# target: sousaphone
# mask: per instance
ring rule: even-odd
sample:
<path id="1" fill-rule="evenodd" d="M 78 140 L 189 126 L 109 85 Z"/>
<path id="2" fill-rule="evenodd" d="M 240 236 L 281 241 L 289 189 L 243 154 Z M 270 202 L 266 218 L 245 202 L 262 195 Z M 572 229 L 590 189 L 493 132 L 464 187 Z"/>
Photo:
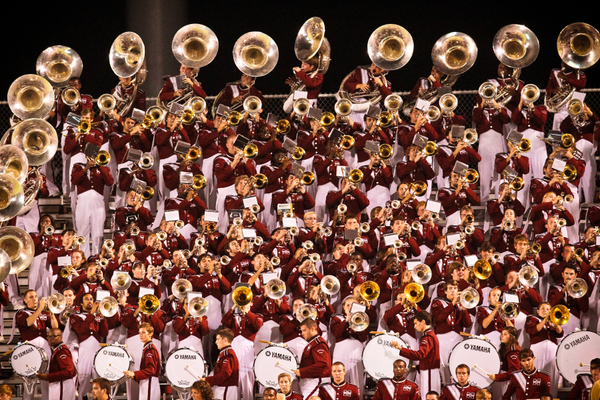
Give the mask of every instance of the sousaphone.
<path id="1" fill-rule="evenodd" d="M 126 78 L 133 77 L 132 82 L 134 85 L 133 95 L 124 98 L 118 99 L 114 108 L 122 116 L 127 114 L 132 106 L 138 86 L 144 83 L 147 74 L 145 58 L 145 46 L 140 36 L 134 32 L 124 32 L 115 39 L 112 44 L 109 53 L 109 61 L 111 68 L 116 75 L 121 78 Z"/>
<path id="2" fill-rule="evenodd" d="M 82 59 L 76 51 L 66 46 L 56 45 L 47 48 L 39 55 L 36 64 L 36 70 L 37 74 L 45 78 L 54 88 L 62 88 L 69 85 L 69 80 L 73 77 L 80 77 L 82 72 L 83 66 Z"/>
<path id="3" fill-rule="evenodd" d="M 17 274 L 23 271 L 29 266 L 33 259 L 35 251 L 33 240 L 27 232 L 20 228 L 12 226 L 8 226 L 0 228 L 0 249 L 6 252 L 11 262 L 11 267 L 10 274 Z"/>
<path id="4" fill-rule="evenodd" d="M 322 19 L 318 17 L 312 17 L 305 22 L 300 29 L 297 35 L 294 46 L 295 55 L 299 61 L 306 61 L 316 56 L 318 60 L 318 67 L 313 74 L 320 73 L 325 74 L 328 70 L 330 63 L 330 53 L 331 49 L 328 41 L 325 36 L 325 25 Z M 292 85 L 292 92 L 295 90 L 303 90 L 307 87 L 299 80 L 296 85 Z"/>
<path id="5" fill-rule="evenodd" d="M 51 110 L 54 104 L 54 92 L 52 87 L 48 81 L 43 77 L 35 74 L 27 74 L 16 79 L 11 85 L 8 91 L 7 97 L 9 106 L 14 115 L 23 121 L 32 118 L 45 118 Z"/>

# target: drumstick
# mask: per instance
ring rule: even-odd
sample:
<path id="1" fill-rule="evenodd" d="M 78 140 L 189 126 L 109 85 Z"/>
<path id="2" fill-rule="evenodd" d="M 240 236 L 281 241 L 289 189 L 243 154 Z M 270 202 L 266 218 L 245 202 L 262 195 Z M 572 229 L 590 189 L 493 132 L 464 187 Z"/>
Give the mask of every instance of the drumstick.
<path id="1" fill-rule="evenodd" d="M 201 379 L 203 377 L 200 375 L 188 365 L 186 365 L 186 369 L 187 369 L 191 372 L 194 377 L 197 377 L 197 379 Z"/>
<path id="2" fill-rule="evenodd" d="M 259 342 L 272 345 L 273 343 L 268 341 L 260 340 L 259 341 Z"/>
<path id="3" fill-rule="evenodd" d="M 109 367 L 112 368 L 113 371 L 117 371 L 120 374 L 125 374 L 123 373 L 125 372 L 121 371 L 115 367 L 111 366 L 113 365 L 109 363 Z"/>
<path id="4" fill-rule="evenodd" d="M 37 371 L 34 370 L 30 367 L 28 366 L 30 365 L 26 364 L 27 369 L 31 371 L 32 372 L 37 375 Z"/>
<path id="5" fill-rule="evenodd" d="M 488 340 L 488 337 L 486 336 L 479 335 L 475 335 L 468 333 L 464 332 L 460 332 L 460 335 L 470 337 L 481 338 L 485 340 Z"/>
<path id="6" fill-rule="evenodd" d="M 592 365 L 588 364 L 580 363 L 579 366 L 582 367 L 589 367 Z"/>
<path id="7" fill-rule="evenodd" d="M 491 375 L 489 374 L 484 370 L 476 364 L 473 367 L 474 369 L 478 369 L 483 372 L 486 376 Z"/>
<path id="8" fill-rule="evenodd" d="M 290 368 L 279 362 L 278 363 L 277 361 L 276 366 L 280 366 L 281 368 L 293 373 L 295 372 Z"/>
<path id="9" fill-rule="evenodd" d="M 2 355 L 3 357 L 7 356 L 13 352 L 15 350 L 13 349 L 10 350 L 6 352 Z"/>

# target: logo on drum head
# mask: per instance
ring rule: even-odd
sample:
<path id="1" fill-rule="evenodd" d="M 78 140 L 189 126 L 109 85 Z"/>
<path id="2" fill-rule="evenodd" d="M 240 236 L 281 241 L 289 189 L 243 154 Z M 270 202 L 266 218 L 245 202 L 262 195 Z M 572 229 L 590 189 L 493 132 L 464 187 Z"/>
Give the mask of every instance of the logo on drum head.
<path id="1" fill-rule="evenodd" d="M 107 350 L 103 350 L 103 355 L 106 355 L 107 354 Z"/>
<path id="2" fill-rule="evenodd" d="M 196 358 L 196 356 L 194 355 L 188 355 L 184 354 L 180 355 L 179 354 L 175 354 L 174 357 L 176 359 L 182 359 L 195 360 Z"/>
<path id="3" fill-rule="evenodd" d="M 382 344 L 383 342 L 383 340 L 382 339 L 378 339 L 377 342 L 377 344 Z"/>
<path id="4" fill-rule="evenodd" d="M 467 351 L 469 348 L 469 344 L 465 344 L 464 347 Z"/>
<path id="5" fill-rule="evenodd" d="M 265 355 L 268 357 L 272 356 L 271 355 L 271 352 L 270 351 L 266 351 Z"/>
<path id="6" fill-rule="evenodd" d="M 565 344 L 564 346 L 565 350 L 569 350 L 571 346 L 569 345 L 571 344 Z"/>

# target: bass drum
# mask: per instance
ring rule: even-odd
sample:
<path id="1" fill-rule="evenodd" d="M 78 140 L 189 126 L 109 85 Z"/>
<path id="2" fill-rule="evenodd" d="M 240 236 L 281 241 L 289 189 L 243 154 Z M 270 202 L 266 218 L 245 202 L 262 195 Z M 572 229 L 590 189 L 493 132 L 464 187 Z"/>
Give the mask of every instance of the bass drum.
<path id="1" fill-rule="evenodd" d="M 279 389 L 277 376 L 284 372 L 289 373 L 293 380 L 296 379 L 296 375 L 290 370 L 295 370 L 299 368 L 299 363 L 297 358 L 293 352 L 287 348 L 275 345 L 271 345 L 261 350 L 256 356 L 253 365 L 253 370 L 257 381 L 264 387 L 271 387 Z"/>
<path id="2" fill-rule="evenodd" d="M 590 373 L 589 361 L 600 356 L 600 335 L 591 331 L 587 331 L 583 330 L 574 332 L 563 338 L 556 351 L 555 360 L 559 373 L 572 384 L 576 382 L 578 374 L 585 373 Z M 580 363 L 589 364 L 586 366 L 580 366 Z"/>
<path id="3" fill-rule="evenodd" d="M 134 362 L 132 358 L 127 351 L 124 346 L 114 344 L 104 346 L 97 351 L 94 360 L 94 369 L 99 376 L 110 381 L 112 386 L 118 385 L 126 381 L 127 379 L 123 372 L 133 368 Z"/>
<path id="4" fill-rule="evenodd" d="M 172 386 L 176 389 L 183 391 L 191 390 L 193 383 L 199 379 L 207 376 L 207 366 L 205 361 L 199 353 L 193 349 L 185 347 L 183 348 L 173 349 L 169 354 L 165 366 L 165 375 Z"/>
<path id="5" fill-rule="evenodd" d="M 480 388 L 488 388 L 493 382 L 486 374 L 496 374 L 500 372 L 500 367 L 501 363 L 499 354 L 495 346 L 487 340 L 475 338 L 469 338 L 455 345 L 451 351 L 449 357 L 449 367 L 453 379 L 457 382 L 456 371 L 456 367 L 461 364 L 466 364 L 470 369 L 469 383 Z M 476 364 L 478 368 L 474 368 Z"/>
<path id="6" fill-rule="evenodd" d="M 10 360 L 13 369 L 15 373 L 22 377 L 35 377 L 37 373 L 45 373 L 48 366 L 48 358 L 44 349 L 26 342 L 16 346 L 13 350 Z"/>
<path id="7" fill-rule="evenodd" d="M 405 361 L 408 370 L 410 370 L 410 360 L 400 356 L 400 351 L 390 346 L 393 341 L 399 342 L 401 347 L 410 348 L 401 338 L 386 334 L 379 334 L 370 339 L 364 347 L 362 355 L 362 361 L 364 369 L 372 378 L 378 380 L 386 378 L 393 379 L 393 365 L 396 360 L 401 359 Z"/>

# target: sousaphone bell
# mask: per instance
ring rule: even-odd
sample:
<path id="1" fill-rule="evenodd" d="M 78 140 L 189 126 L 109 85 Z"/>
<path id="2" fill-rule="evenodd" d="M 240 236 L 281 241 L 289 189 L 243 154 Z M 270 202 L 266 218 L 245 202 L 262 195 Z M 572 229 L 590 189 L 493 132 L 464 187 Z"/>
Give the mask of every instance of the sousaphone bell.
<path id="1" fill-rule="evenodd" d="M 261 32 L 248 32 L 240 37 L 236 42 L 233 49 L 233 56 L 234 62 L 239 70 L 244 74 L 253 77 L 260 77 L 266 75 L 272 71 L 278 62 L 279 53 L 278 48 L 274 40 L 267 35 Z"/>
<path id="2" fill-rule="evenodd" d="M 171 48 L 174 56 L 180 63 L 190 68 L 200 68 L 205 66 L 212 62 L 216 56 L 219 47 L 218 38 L 210 28 L 200 24 L 189 24 L 179 29 L 173 38 Z"/>

